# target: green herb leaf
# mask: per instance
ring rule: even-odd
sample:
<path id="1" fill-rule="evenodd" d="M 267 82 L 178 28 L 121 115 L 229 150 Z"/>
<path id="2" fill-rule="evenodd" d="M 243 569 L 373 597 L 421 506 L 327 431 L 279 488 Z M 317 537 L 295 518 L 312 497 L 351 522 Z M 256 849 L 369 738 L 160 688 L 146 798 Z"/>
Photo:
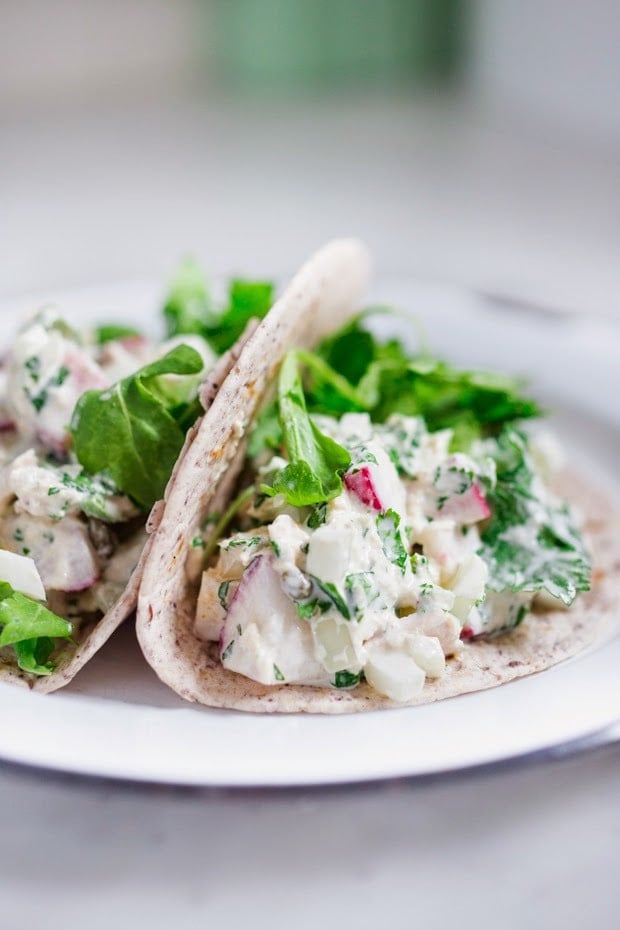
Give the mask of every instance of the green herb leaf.
<path id="1" fill-rule="evenodd" d="M 403 543 L 400 528 L 401 519 L 399 514 L 393 510 L 389 509 L 385 513 L 381 513 L 377 516 L 376 521 L 377 530 L 380 537 L 385 555 L 388 560 L 399 567 L 402 573 L 405 574 L 407 561 L 407 551 Z"/>
<path id="2" fill-rule="evenodd" d="M 185 259 L 179 266 L 171 282 L 163 310 L 168 337 L 184 334 L 195 334 L 204 335 L 205 329 L 214 323 L 217 315 L 210 296 L 206 278 L 197 263 L 191 259 Z"/>
<path id="3" fill-rule="evenodd" d="M 579 591 L 589 590 L 591 566 L 583 542 L 566 505 L 554 501 L 541 494 L 525 436 L 513 428 L 506 428 L 496 441 L 495 452 L 497 478 L 495 486 L 489 490 L 487 497 L 493 515 L 482 536 L 483 548 L 479 551 L 489 567 L 488 587 L 494 591 L 545 591 L 569 605 Z M 527 525 L 533 528 L 531 534 L 518 529 Z"/>
<path id="4" fill-rule="evenodd" d="M 223 610 L 228 610 L 228 594 L 230 585 L 230 581 L 222 581 L 218 587 L 218 591 L 217 593 L 218 599 Z"/>
<path id="5" fill-rule="evenodd" d="M 205 276 L 194 260 L 185 260 L 180 266 L 171 283 L 163 311 L 169 336 L 184 334 L 198 334 L 204 337 L 219 355 L 234 344 L 251 318 L 263 318 L 273 303 L 274 288 L 271 282 L 234 279 L 230 283 L 227 307 L 220 309 L 216 308 L 211 298 Z"/>
<path id="6" fill-rule="evenodd" d="M 345 600 L 338 590 L 335 584 L 331 582 L 326 582 L 312 575 L 309 575 L 316 589 L 324 595 L 324 598 L 318 598 L 318 607 L 325 606 L 329 607 L 334 606 L 346 620 L 351 620 L 351 614 L 348 606 Z"/>
<path id="7" fill-rule="evenodd" d="M 142 509 L 147 510 L 161 497 L 185 439 L 184 432 L 166 405 L 158 386 L 158 378 L 164 374 L 195 375 L 203 369 L 203 360 L 194 349 L 181 344 L 163 357 L 103 391 L 88 391 L 80 397 L 73 414 L 71 425 L 76 456 L 85 469 L 92 473 L 107 472 L 121 492 L 129 495 Z"/>
<path id="8" fill-rule="evenodd" d="M 335 370 L 331 374 L 317 364 L 309 364 L 309 354 L 304 354 L 304 360 L 309 370 L 307 377 L 307 401 L 310 412 L 321 412 L 337 416 L 346 411 L 367 410 L 375 422 L 383 422 L 393 413 L 424 417 L 430 431 L 446 428 L 454 429 L 453 448 L 466 450 L 474 439 L 482 435 L 496 434 L 506 422 L 540 415 L 536 403 L 520 395 L 522 386 L 517 379 L 494 373 L 458 370 L 426 354 L 411 357 L 399 341 L 393 339 L 383 343 L 364 330 L 361 315 L 338 333 L 323 342 L 315 354 Z"/>
<path id="9" fill-rule="evenodd" d="M 53 670 L 53 664 L 48 661 L 54 647 L 54 639 L 69 639 L 73 632 L 71 623 L 57 616 L 40 603 L 16 591 L 7 582 L 0 582 L 0 647 L 13 646 L 19 667 L 28 672 L 39 675 L 49 675 Z"/>
<path id="10" fill-rule="evenodd" d="M 339 494 L 342 488 L 341 473 L 350 465 L 350 455 L 344 448 L 320 431 L 312 421 L 307 412 L 296 352 L 291 352 L 285 358 L 280 371 L 279 384 L 279 409 L 284 441 L 288 452 L 289 464 L 276 474 L 270 493 L 274 495 L 280 493 L 294 506 L 304 506 L 331 500 Z"/>
<path id="11" fill-rule="evenodd" d="M 361 682 L 362 673 L 352 673 L 347 670 L 343 670 L 335 673 L 333 684 L 334 687 L 342 689 L 343 688 L 351 688 L 356 686 Z"/>
<path id="12" fill-rule="evenodd" d="M 227 308 L 218 316 L 217 321 L 205 329 L 202 333 L 209 342 L 214 350 L 220 354 L 229 349 L 241 335 L 247 324 L 253 318 L 263 319 L 273 303 L 274 286 L 270 282 L 236 279 L 231 282 L 229 293 L 229 302 Z"/>
<path id="13" fill-rule="evenodd" d="M 98 345 L 102 345 L 108 342 L 125 339 L 137 338 L 141 337 L 141 333 L 135 328 L 117 324 L 109 324 L 100 326 L 95 329 L 95 338 Z"/>

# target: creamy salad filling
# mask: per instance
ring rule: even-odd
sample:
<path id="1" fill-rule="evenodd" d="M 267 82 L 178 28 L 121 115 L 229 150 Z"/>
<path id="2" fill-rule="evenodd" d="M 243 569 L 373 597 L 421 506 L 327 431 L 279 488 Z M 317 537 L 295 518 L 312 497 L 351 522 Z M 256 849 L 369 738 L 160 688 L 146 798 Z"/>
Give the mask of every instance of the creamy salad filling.
<path id="1" fill-rule="evenodd" d="M 156 343 L 129 326 L 105 325 L 82 333 L 67 324 L 54 307 L 44 308 L 21 329 L 0 363 L 0 648 L 7 659 L 11 649 L 21 669 L 39 675 L 50 674 L 63 642 L 77 637 L 81 623 L 91 624 L 108 611 L 124 591 L 145 545 L 145 515 L 162 494 L 189 427 L 200 413 L 198 388 L 220 353 L 236 340 L 250 315 L 263 316 L 271 301 L 272 286 L 263 282 L 232 282 L 228 307 L 218 310 L 211 300 L 204 278 L 192 263 L 185 263 L 173 282 L 164 310 L 168 339 Z"/>
<path id="2" fill-rule="evenodd" d="M 258 473 L 254 491 L 240 495 L 235 532 L 218 541 L 216 551 L 202 576 L 194 629 L 202 640 L 217 642 L 222 666 L 265 685 L 295 684 L 350 688 L 364 680 L 376 691 L 399 703 L 413 700 L 428 680 L 445 674 L 447 660 L 459 653 L 473 637 L 503 632 L 521 622 L 540 590 L 568 602 L 574 597 L 575 572 L 577 588 L 587 586 L 587 566 L 568 513 L 543 483 L 523 433 L 508 428 L 495 437 L 481 435 L 469 442 L 467 452 L 455 449 L 455 429 L 429 430 L 423 417 L 392 413 L 382 422 L 373 422 L 368 412 L 348 412 L 338 418 L 317 413 L 309 419 L 294 362 L 285 362 L 280 385 L 280 448 L 268 458 L 264 446 L 253 464 Z M 556 567 L 563 555 L 568 556 L 569 569 Z M 330 489 L 322 501 L 317 486 Z M 286 406 L 295 396 L 296 410 Z"/>

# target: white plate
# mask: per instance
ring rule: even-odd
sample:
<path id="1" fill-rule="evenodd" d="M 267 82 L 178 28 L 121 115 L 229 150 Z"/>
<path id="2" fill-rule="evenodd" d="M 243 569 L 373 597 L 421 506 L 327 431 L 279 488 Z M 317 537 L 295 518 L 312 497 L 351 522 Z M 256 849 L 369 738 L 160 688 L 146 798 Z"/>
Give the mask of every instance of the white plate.
<path id="1" fill-rule="evenodd" d="M 434 773 L 509 759 L 586 739 L 602 732 L 610 739 L 620 718 L 620 638 L 616 638 L 546 672 L 494 689 L 423 707 L 338 717 L 246 715 L 188 705 L 163 686 L 143 661 L 128 623 L 67 689 L 48 697 L 0 685 L 0 757 L 14 762 L 75 773 L 163 783 L 228 786 L 282 786 L 341 783 Z M 383 281 L 375 297 L 408 308 L 425 321 L 433 349 L 458 363 L 528 373 L 540 398 L 562 409 L 555 423 L 592 478 L 618 492 L 613 477 L 620 445 L 617 363 L 620 331 L 611 323 L 508 310 L 465 291 L 393 278 Z M 68 317 L 81 322 L 98 319 L 141 323 L 158 304 L 159 288 L 143 283 L 61 295 Z"/>

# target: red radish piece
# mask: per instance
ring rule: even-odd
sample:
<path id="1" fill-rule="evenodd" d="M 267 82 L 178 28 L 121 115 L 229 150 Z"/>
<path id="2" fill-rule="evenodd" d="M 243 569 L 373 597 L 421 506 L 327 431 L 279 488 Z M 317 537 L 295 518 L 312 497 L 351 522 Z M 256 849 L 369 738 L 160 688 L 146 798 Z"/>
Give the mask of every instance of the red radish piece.
<path id="1" fill-rule="evenodd" d="M 474 482 L 470 488 L 462 494 L 457 494 L 450 497 L 438 512 L 441 516 L 447 516 L 462 524 L 469 524 L 478 522 L 487 518 L 491 515 L 490 507 L 480 487 Z"/>
<path id="2" fill-rule="evenodd" d="M 57 521 L 17 514 L 10 516 L 3 521 L 3 540 L 14 539 L 15 531 L 20 530 L 23 537 L 23 548 L 17 553 L 27 555 L 33 559 L 46 590 L 57 590 L 67 592 L 78 592 L 88 589 L 99 579 L 100 570 L 97 556 L 89 536 L 87 526 L 77 517 L 67 516 Z"/>
<path id="3" fill-rule="evenodd" d="M 344 477 L 344 483 L 347 489 L 352 493 L 357 496 L 361 503 L 377 511 L 382 511 L 386 509 L 379 498 L 370 468 L 365 465 L 355 472 L 347 472 Z"/>
<path id="4" fill-rule="evenodd" d="M 220 639 L 220 657 L 225 667 L 265 684 L 279 684 L 292 681 L 316 681 L 325 679 L 325 671 L 315 657 L 311 624 L 299 618 L 294 602 L 284 593 L 280 576 L 273 567 L 273 557 L 262 555 L 256 558 L 246 570 L 237 590 L 231 599 Z"/>

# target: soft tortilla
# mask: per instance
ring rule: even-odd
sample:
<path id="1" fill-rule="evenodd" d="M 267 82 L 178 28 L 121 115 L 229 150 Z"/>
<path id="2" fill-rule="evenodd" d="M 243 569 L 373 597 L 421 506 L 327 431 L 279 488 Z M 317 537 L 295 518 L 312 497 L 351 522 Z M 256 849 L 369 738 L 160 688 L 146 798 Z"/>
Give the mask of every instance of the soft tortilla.
<path id="1" fill-rule="evenodd" d="M 144 545 L 138 562 L 132 573 L 126 588 L 109 610 L 96 622 L 79 624 L 74 635 L 75 644 L 69 644 L 62 650 L 53 673 L 48 676 L 35 676 L 18 668 L 8 646 L 0 652 L 0 679 L 45 693 L 57 690 L 68 684 L 110 637 L 121 624 L 136 608 L 142 575 L 162 511 L 161 501 L 154 506 L 147 521 L 146 530 L 137 531 L 144 536 Z M 205 411 L 210 407 L 220 386 L 238 359 L 247 339 L 256 328 L 256 322 L 251 322 L 240 339 L 230 351 L 222 355 L 208 375 L 200 390 L 200 400 Z M 185 448 L 189 446 L 199 427 L 197 422 L 188 432 L 185 446 L 178 460 L 183 458 Z"/>
<path id="2" fill-rule="evenodd" d="M 221 510 L 231 492 L 243 462 L 244 435 L 287 348 L 302 345 L 341 325 L 353 309 L 367 273 L 367 256 L 356 243 L 336 242 L 323 249 L 304 267 L 246 347 L 239 364 L 223 386 L 168 488 L 162 521 L 153 541 L 140 590 L 137 617 L 137 634 L 143 653 L 162 681 L 186 699 L 211 706 L 254 712 L 346 713 L 398 706 L 364 684 L 350 691 L 294 685 L 265 686 L 223 668 L 219 660 L 217 643 L 205 644 L 192 631 L 199 579 L 188 569 L 191 540 L 207 515 Z M 593 588 L 570 608 L 532 614 L 512 633 L 465 645 L 458 657 L 448 660 L 446 673 L 438 680 L 428 680 L 421 694 L 410 704 L 421 704 L 491 687 L 546 669 L 617 631 L 620 614 L 620 519 L 604 496 L 583 492 L 587 482 L 566 474 L 558 491 L 573 500 L 583 515 L 584 531 L 595 562 Z M 348 278 L 349 290 L 341 287 Z"/>

